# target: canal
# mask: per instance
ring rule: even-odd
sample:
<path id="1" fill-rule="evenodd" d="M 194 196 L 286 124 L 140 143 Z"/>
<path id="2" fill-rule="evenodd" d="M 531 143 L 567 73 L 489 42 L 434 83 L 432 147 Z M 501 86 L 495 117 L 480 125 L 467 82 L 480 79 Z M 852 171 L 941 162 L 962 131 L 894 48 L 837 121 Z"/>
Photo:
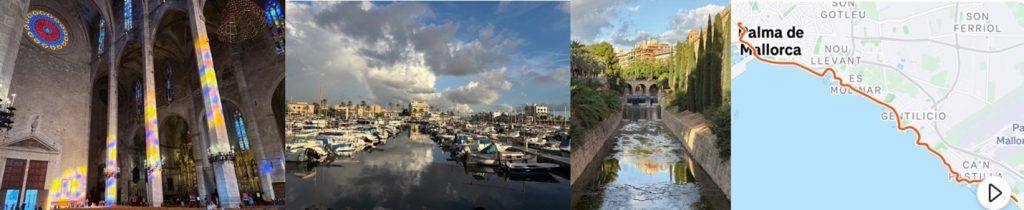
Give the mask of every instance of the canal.
<path id="1" fill-rule="evenodd" d="M 287 166 L 287 209 L 327 208 L 342 209 L 370 209 L 377 208 L 402 209 L 569 209 L 569 192 L 568 167 L 549 173 L 534 174 L 527 176 L 505 174 L 498 168 L 469 165 L 451 159 L 449 153 L 443 150 L 426 135 L 408 131 L 404 131 L 396 137 L 391 138 L 388 143 L 360 153 L 349 159 L 340 159 L 326 165 L 309 165 L 297 162 L 289 162 Z"/>
<path id="2" fill-rule="evenodd" d="M 639 121 L 631 120 L 620 128 L 614 139 L 614 144 L 599 168 L 586 173 L 597 173 L 596 178 L 589 185 L 573 206 L 574 209 L 730 209 L 729 201 L 697 163 L 690 158 L 682 144 L 666 130 L 665 126 L 655 121 Z"/>

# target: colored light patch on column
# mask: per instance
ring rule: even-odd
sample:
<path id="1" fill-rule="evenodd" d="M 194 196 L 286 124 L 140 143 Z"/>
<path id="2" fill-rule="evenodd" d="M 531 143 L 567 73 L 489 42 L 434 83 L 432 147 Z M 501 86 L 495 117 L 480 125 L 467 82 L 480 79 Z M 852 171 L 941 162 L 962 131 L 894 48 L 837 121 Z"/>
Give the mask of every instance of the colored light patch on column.
<path id="1" fill-rule="evenodd" d="M 108 206 L 112 206 L 116 203 L 117 199 L 116 200 L 117 186 L 117 179 L 113 177 L 108 177 L 105 182 L 106 187 L 105 190 L 105 201 Z"/>
<path id="2" fill-rule="evenodd" d="M 261 164 L 259 168 L 260 174 L 267 174 L 271 173 L 273 169 L 273 165 L 271 164 L 270 160 L 264 160 L 262 164 Z"/>
<path id="3" fill-rule="evenodd" d="M 197 39 L 195 48 L 200 56 L 198 57 L 200 81 L 203 96 L 205 103 L 207 118 L 207 123 L 209 130 L 215 132 L 216 138 L 226 140 L 227 136 L 226 127 L 224 119 L 218 85 L 209 44 L 206 36 L 200 35 Z"/>
<path id="4" fill-rule="evenodd" d="M 109 134 L 106 141 L 107 143 L 107 156 L 106 167 L 105 171 L 109 173 L 115 171 L 117 168 L 117 136 L 113 134 Z M 105 202 L 109 205 L 116 203 L 117 183 L 117 177 L 109 174 L 105 182 Z"/>
<path id="5" fill-rule="evenodd" d="M 162 164 L 160 160 L 159 137 L 159 125 L 157 115 L 155 86 L 153 81 L 147 81 L 145 87 L 146 91 L 145 100 L 144 118 L 146 123 L 146 162 L 151 167 L 149 171 L 148 178 L 150 182 L 161 178 Z"/>
<path id="6" fill-rule="evenodd" d="M 47 199 L 50 206 L 51 206 L 57 202 L 61 202 L 66 201 L 72 203 L 79 203 L 84 202 L 85 197 L 86 183 L 84 175 L 87 174 L 87 170 L 85 166 L 80 166 L 73 169 L 65 170 L 59 178 L 51 181 L 51 185 L 48 190 L 50 191 Z"/>

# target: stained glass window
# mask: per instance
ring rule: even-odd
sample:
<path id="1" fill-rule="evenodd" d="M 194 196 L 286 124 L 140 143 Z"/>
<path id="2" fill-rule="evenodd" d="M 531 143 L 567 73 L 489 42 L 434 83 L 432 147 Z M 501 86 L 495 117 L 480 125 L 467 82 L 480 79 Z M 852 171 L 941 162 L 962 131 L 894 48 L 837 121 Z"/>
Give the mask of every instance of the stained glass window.
<path id="1" fill-rule="evenodd" d="M 244 120 L 239 112 L 236 110 L 234 114 L 235 122 L 234 121 L 236 134 L 238 138 L 239 148 L 244 151 L 249 150 L 249 142 L 247 136 Z"/>
<path id="2" fill-rule="evenodd" d="M 275 49 L 278 54 L 284 53 L 284 35 L 285 23 L 283 10 L 281 6 L 277 0 L 268 0 L 265 6 L 264 10 L 266 23 L 270 26 L 271 34 L 275 41 Z"/>
<path id="3" fill-rule="evenodd" d="M 124 3 L 123 9 L 124 25 L 125 31 L 128 31 L 132 29 L 132 0 L 125 0 Z"/>
<path id="4" fill-rule="evenodd" d="M 98 30 L 97 50 L 97 54 L 101 54 L 104 52 L 105 28 L 104 30 L 105 24 L 105 20 L 100 18 Z"/>
<path id="5" fill-rule="evenodd" d="M 139 114 L 140 114 L 143 109 L 144 105 L 143 104 L 143 87 L 141 81 L 140 81 L 136 83 L 135 88 L 134 97 L 137 107 L 135 111 Z"/>
<path id="6" fill-rule="evenodd" d="M 38 10 L 35 10 L 28 13 L 26 17 L 24 28 L 30 40 L 42 47 L 51 50 L 60 50 L 69 44 L 69 35 L 67 30 L 60 19 L 47 12 Z"/>
<path id="7" fill-rule="evenodd" d="M 169 102 L 173 101 L 173 98 L 175 94 L 173 85 L 172 81 L 173 75 L 172 67 L 169 61 L 166 65 L 165 72 L 165 84 L 165 92 L 168 94 L 164 94 L 167 96 L 167 101 Z"/>

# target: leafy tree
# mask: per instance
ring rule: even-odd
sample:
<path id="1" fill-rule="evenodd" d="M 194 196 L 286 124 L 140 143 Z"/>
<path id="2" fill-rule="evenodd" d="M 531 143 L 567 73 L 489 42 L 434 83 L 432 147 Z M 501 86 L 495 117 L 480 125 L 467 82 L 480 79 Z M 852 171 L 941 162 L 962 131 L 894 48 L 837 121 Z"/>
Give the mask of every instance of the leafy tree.
<path id="1" fill-rule="evenodd" d="M 587 51 L 592 55 L 598 58 L 606 66 L 614 66 L 618 64 L 614 47 L 610 43 L 606 42 L 601 42 L 596 44 L 590 45 L 586 47 Z"/>
<path id="2" fill-rule="evenodd" d="M 571 87 L 571 98 L 572 102 L 570 106 L 571 117 L 570 122 L 570 135 L 577 141 L 572 141 L 574 149 L 587 143 L 583 141 L 583 133 L 587 130 L 592 128 L 612 114 L 621 109 L 622 103 L 619 99 L 619 93 L 617 88 L 621 81 L 617 76 L 608 74 L 616 71 L 618 66 L 613 47 L 607 42 L 587 46 L 574 41 L 570 45 L 570 63 L 572 72 Z M 596 76 L 605 75 L 603 82 Z"/>
<path id="3" fill-rule="evenodd" d="M 570 65 L 573 77 L 593 77 L 598 75 L 604 71 L 604 64 L 601 62 L 582 45 L 575 41 L 573 41 L 571 45 L 570 58 Z"/>
<path id="4" fill-rule="evenodd" d="M 731 156 L 731 108 L 730 103 L 727 102 L 716 108 L 710 110 L 704 115 L 709 117 L 707 118 L 710 124 L 711 132 L 717 137 L 717 141 L 715 143 L 720 158 L 725 161 L 729 160 Z"/>

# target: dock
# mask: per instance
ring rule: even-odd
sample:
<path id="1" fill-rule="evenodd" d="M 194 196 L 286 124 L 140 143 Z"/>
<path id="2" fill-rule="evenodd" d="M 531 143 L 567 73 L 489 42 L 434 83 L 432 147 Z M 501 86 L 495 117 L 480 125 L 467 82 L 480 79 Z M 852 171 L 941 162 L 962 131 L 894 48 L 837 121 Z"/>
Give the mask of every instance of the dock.
<path id="1" fill-rule="evenodd" d="M 567 166 L 570 165 L 570 159 L 567 157 L 560 156 L 549 154 L 538 152 L 538 149 L 531 149 L 527 150 L 525 147 L 521 146 L 510 146 L 516 150 L 525 152 L 528 151 L 527 153 L 538 156 L 538 157 L 546 159 L 558 164 Z"/>

